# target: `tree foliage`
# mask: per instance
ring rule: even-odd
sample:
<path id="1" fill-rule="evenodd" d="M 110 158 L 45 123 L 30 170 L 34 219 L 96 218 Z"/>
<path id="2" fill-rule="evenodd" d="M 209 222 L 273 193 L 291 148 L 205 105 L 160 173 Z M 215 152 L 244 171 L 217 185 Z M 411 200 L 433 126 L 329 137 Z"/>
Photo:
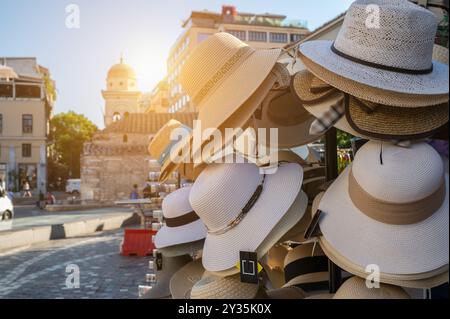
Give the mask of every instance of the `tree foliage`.
<path id="1" fill-rule="evenodd" d="M 49 178 L 51 182 L 60 177 L 64 179 L 68 177 L 76 178 L 80 178 L 80 158 L 83 148 L 83 144 L 91 139 L 94 133 L 98 130 L 97 126 L 84 116 L 71 111 L 64 113 L 60 113 L 54 116 L 50 121 L 50 132 L 49 139 L 51 144 L 51 148 L 49 163 Z"/>

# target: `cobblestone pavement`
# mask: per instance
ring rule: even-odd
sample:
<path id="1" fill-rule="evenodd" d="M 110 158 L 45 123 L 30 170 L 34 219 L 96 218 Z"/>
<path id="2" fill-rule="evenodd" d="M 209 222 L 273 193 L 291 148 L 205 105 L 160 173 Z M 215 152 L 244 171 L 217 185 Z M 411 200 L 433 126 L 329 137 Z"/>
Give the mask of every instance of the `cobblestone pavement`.
<path id="1" fill-rule="evenodd" d="M 148 263 L 151 257 L 124 257 L 119 254 L 119 247 L 123 237 L 123 230 L 116 230 L 90 236 L 52 241 L 6 252 L 0 254 L 0 299 L 7 298 L 33 299 L 37 298 L 60 299 L 81 299 L 138 298 L 138 285 L 145 283 L 145 274 L 149 272 Z M 73 268 L 67 268 L 68 265 L 76 265 L 79 269 L 79 288 L 67 288 L 66 281 L 73 285 Z"/>

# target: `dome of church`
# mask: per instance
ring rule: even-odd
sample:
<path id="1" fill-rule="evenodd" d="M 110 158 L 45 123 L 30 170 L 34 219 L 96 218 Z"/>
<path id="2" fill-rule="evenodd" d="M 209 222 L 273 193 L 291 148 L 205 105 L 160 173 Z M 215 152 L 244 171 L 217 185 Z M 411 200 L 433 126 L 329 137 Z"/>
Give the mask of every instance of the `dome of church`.
<path id="1" fill-rule="evenodd" d="M 136 74 L 133 68 L 127 64 L 123 63 L 123 59 L 121 59 L 120 63 L 113 65 L 108 72 L 108 78 L 123 78 L 136 79 Z"/>

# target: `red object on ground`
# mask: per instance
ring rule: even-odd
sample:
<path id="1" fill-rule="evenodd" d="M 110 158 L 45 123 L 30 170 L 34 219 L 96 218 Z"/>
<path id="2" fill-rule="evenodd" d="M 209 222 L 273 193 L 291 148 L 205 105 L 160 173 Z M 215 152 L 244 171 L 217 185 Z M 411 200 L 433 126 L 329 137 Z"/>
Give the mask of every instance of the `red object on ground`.
<path id="1" fill-rule="evenodd" d="M 125 256 L 131 256 L 135 255 L 140 256 L 145 256 L 153 254 L 154 244 L 152 241 L 152 236 L 158 232 L 150 229 L 125 229 L 124 240 L 121 249 L 121 254 Z"/>

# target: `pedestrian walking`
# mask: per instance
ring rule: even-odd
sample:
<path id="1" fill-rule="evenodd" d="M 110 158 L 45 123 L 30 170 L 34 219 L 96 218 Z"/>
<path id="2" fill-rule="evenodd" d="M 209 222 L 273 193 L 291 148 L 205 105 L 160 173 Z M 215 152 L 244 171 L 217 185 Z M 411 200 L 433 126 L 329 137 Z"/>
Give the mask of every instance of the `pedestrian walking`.
<path id="1" fill-rule="evenodd" d="M 138 185 L 136 184 L 134 184 L 133 187 L 133 189 L 130 194 L 130 199 L 138 199 L 139 197 L 138 189 Z"/>
<path id="2" fill-rule="evenodd" d="M 23 188 L 24 191 L 23 196 L 24 197 L 32 197 L 30 185 L 28 182 L 29 181 L 25 181 Z"/>

